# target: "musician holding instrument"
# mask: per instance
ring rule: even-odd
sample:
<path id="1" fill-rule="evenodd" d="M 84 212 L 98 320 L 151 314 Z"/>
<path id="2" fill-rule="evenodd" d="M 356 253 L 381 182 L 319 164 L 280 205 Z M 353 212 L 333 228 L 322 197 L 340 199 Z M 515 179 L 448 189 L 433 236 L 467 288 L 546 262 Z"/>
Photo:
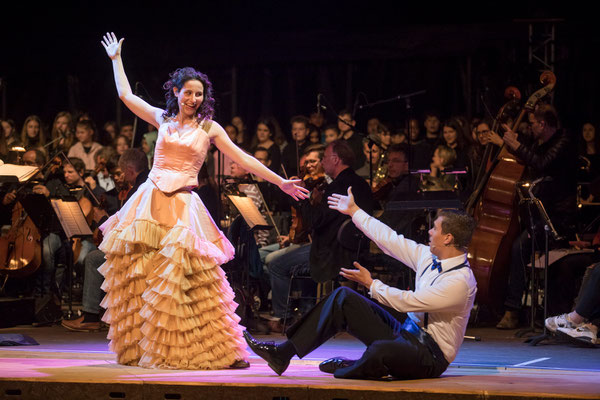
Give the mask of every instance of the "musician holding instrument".
<path id="1" fill-rule="evenodd" d="M 97 269 L 105 262 L 104 253 L 97 248 L 88 253 L 83 262 L 84 266 L 84 275 L 82 305 L 82 316 L 73 320 L 63 320 L 60 325 L 72 331 L 91 332 L 99 331 L 101 327 L 100 320 L 101 307 L 100 303 L 104 295 L 101 286 L 105 279 Z M 117 186 L 106 194 L 110 196 L 119 196 L 119 208 L 132 196 L 140 185 L 146 181 L 149 172 L 145 153 L 139 149 L 135 148 L 126 150 L 115 165 L 109 160 L 107 167 Z M 96 227 L 100 225 L 117 210 L 109 211 L 94 208 L 94 221 Z"/>
<path id="2" fill-rule="evenodd" d="M 506 131 L 502 139 L 507 148 L 522 161 L 526 167 L 525 179 L 531 184 L 535 183 L 534 194 L 543 204 L 554 226 L 560 227 L 560 234 L 564 236 L 570 233 L 576 210 L 576 158 L 577 154 L 573 143 L 566 130 L 561 128 L 557 112 L 553 106 L 548 104 L 540 104 L 528 115 L 533 140 L 528 143 L 508 126 L 504 125 Z M 513 243 L 511 251 L 511 262 L 509 274 L 507 295 L 505 299 L 505 314 L 497 325 L 497 329 L 515 329 L 519 322 L 518 317 L 526 282 L 525 273 L 531 254 L 531 243 L 527 226 L 521 226 L 522 232 Z M 536 225 L 535 234 L 538 250 L 543 242 L 543 229 L 544 222 L 535 210 L 532 216 Z"/>
<path id="3" fill-rule="evenodd" d="M 288 311 L 286 301 L 291 274 L 294 268 L 301 266 L 308 267 L 312 278 L 315 282 L 323 282 L 336 278 L 341 267 L 350 262 L 356 257 L 356 250 L 347 250 L 338 239 L 338 233 L 342 224 L 349 218 L 328 208 L 326 198 L 334 193 L 346 193 L 348 187 L 352 186 L 358 204 L 370 214 L 373 210 L 373 202 L 369 185 L 352 170 L 354 155 L 350 147 L 345 141 L 340 139 L 330 143 L 326 148 L 321 162 L 324 172 L 333 180 L 327 186 L 313 188 L 310 199 L 298 202 L 297 206 L 301 211 L 303 222 L 310 227 L 312 242 L 308 245 L 302 246 L 273 261 L 269 265 L 271 280 L 273 313 L 276 318 L 285 318 Z"/>

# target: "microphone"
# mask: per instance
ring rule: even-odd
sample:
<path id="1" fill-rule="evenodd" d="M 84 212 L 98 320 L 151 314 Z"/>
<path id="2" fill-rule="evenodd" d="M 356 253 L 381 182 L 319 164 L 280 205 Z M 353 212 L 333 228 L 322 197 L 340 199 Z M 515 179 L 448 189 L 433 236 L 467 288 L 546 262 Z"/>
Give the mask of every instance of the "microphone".
<path id="1" fill-rule="evenodd" d="M 320 116 L 321 110 L 326 110 L 327 108 L 323 105 L 321 105 L 321 96 L 323 95 L 319 93 L 317 96 L 317 112 Z"/>

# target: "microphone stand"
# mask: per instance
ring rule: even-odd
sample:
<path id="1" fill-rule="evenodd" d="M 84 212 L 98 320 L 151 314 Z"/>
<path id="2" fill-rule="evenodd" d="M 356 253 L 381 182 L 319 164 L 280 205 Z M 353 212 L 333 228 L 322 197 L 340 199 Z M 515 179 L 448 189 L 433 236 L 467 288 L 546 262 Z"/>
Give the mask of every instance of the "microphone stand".
<path id="1" fill-rule="evenodd" d="M 529 206 L 529 211 L 532 247 L 531 260 L 531 306 L 530 327 L 516 333 L 516 337 L 521 337 L 525 334 L 531 332 L 535 332 L 535 322 L 538 291 L 535 274 L 536 270 L 535 259 L 535 227 L 531 205 L 535 205 L 544 223 L 544 299 L 544 316 L 543 314 L 544 322 L 547 317 L 548 276 L 549 260 L 549 238 L 550 233 L 555 240 L 561 240 L 562 238 L 556 230 L 541 200 L 532 193 L 536 185 L 544 179 L 538 179 L 531 184 L 528 191 L 528 197 L 526 197 L 517 189 L 521 202 L 526 202 Z M 534 346 L 550 337 L 544 323 L 542 334 L 527 338 L 524 342 Z"/>
<path id="2" fill-rule="evenodd" d="M 412 111 L 411 98 L 415 96 L 421 95 L 426 93 L 426 89 L 406 94 L 400 94 L 394 97 L 362 105 L 358 105 L 359 110 L 364 108 L 371 107 L 396 101 L 401 100 L 405 100 L 405 107 L 406 111 L 405 115 L 406 121 L 406 129 L 408 141 L 408 165 L 409 171 L 411 170 L 413 154 L 411 143 L 410 126 L 410 121 L 412 118 Z M 409 182 L 409 190 L 412 191 L 413 180 L 411 179 Z"/>

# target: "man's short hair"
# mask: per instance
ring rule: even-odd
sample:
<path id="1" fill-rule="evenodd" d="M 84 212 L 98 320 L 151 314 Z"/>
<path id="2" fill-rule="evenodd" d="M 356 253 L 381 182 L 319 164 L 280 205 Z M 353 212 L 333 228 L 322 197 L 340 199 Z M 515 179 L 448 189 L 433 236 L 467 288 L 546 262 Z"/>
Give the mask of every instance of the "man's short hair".
<path id="1" fill-rule="evenodd" d="M 437 211 L 437 218 L 442 218 L 441 226 L 442 228 L 442 233 L 447 234 L 451 234 L 453 237 L 453 245 L 458 248 L 462 249 L 466 251 L 470 243 L 476 224 L 474 219 L 465 212 L 461 210 L 443 209 Z"/>
<path id="2" fill-rule="evenodd" d="M 148 169 L 148 160 L 147 155 L 140 149 L 136 148 L 132 148 L 126 150 L 121 156 L 119 160 L 119 165 L 123 169 L 129 166 L 133 167 L 136 172 L 140 172 L 144 171 Z"/>
<path id="3" fill-rule="evenodd" d="M 559 128 L 560 124 L 557 112 L 553 106 L 549 104 L 540 104 L 534 110 L 533 114 L 536 120 L 543 120 L 549 126 L 553 128 Z"/>
<path id="4" fill-rule="evenodd" d="M 41 166 L 43 166 L 46 162 L 46 157 L 44 153 L 40 150 L 36 148 L 32 148 L 32 149 L 27 150 L 27 152 L 31 151 L 34 152 L 35 156 L 35 161 L 36 165 Z"/>
<path id="5" fill-rule="evenodd" d="M 331 146 L 332 150 L 342 162 L 345 166 L 352 166 L 355 159 L 355 155 L 350 147 L 345 140 L 338 139 L 328 144 Z"/>
<path id="6" fill-rule="evenodd" d="M 86 169 L 86 167 L 84 162 L 82 159 L 75 157 L 69 157 L 69 160 L 75 170 L 80 173 L 83 171 L 83 173 Z"/>
<path id="7" fill-rule="evenodd" d="M 111 146 L 103 146 L 99 151 L 98 150 L 94 156 L 95 161 L 96 161 L 101 157 L 106 161 L 107 161 L 112 158 L 117 154 L 115 149 Z"/>
<path id="8" fill-rule="evenodd" d="M 270 161 L 271 159 L 271 155 L 266 147 L 259 146 L 255 148 L 254 153 L 255 154 L 260 151 L 262 151 L 266 153 L 267 155 L 267 161 Z"/>
<path id="9" fill-rule="evenodd" d="M 290 124 L 299 123 L 303 124 L 306 129 L 308 129 L 309 121 L 310 120 L 306 117 L 302 115 L 299 115 L 292 117 L 290 121 Z M 274 134 L 274 132 L 271 133 Z"/>
<path id="10" fill-rule="evenodd" d="M 388 154 L 395 153 L 403 153 L 406 158 L 408 158 L 408 145 L 400 143 L 396 143 L 389 146 L 387 150 Z"/>

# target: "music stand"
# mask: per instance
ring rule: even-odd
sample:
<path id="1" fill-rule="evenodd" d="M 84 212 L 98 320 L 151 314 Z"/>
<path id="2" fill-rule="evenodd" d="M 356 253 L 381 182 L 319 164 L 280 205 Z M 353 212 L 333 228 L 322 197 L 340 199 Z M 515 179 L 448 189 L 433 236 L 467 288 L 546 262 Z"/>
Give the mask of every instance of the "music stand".
<path id="1" fill-rule="evenodd" d="M 0 159 L 0 183 L 11 182 L 17 183 L 21 183 L 25 182 L 35 175 L 39 169 L 37 166 L 20 165 L 3 163 Z"/>
<path id="2" fill-rule="evenodd" d="M 242 243 L 237 242 L 239 251 L 237 255 L 242 266 L 240 283 L 241 285 L 241 295 L 243 304 L 238 305 L 241 307 L 249 307 L 250 311 L 249 316 L 243 323 L 250 329 L 255 329 L 259 327 L 258 310 L 251 306 L 247 299 L 252 299 L 252 293 L 250 285 L 250 256 L 249 252 L 250 246 L 249 240 L 252 235 L 248 235 L 246 242 Z M 247 225 L 251 233 L 260 230 L 268 230 L 273 228 L 267 222 L 250 197 L 235 195 L 226 195 L 240 213 Z M 248 308 L 242 310 L 242 315 L 246 316 Z"/>
<path id="3" fill-rule="evenodd" d="M 84 214 L 78 202 L 74 200 L 70 201 L 59 199 L 51 199 L 51 204 L 55 214 L 67 238 L 71 244 L 71 249 L 73 246 L 73 240 L 76 238 L 84 238 L 94 236 L 87 222 Z M 69 288 L 69 302 L 68 319 L 72 314 L 72 308 L 73 296 L 72 292 L 73 286 L 73 272 L 74 262 L 72 253 L 68 252 L 68 258 Z"/>

